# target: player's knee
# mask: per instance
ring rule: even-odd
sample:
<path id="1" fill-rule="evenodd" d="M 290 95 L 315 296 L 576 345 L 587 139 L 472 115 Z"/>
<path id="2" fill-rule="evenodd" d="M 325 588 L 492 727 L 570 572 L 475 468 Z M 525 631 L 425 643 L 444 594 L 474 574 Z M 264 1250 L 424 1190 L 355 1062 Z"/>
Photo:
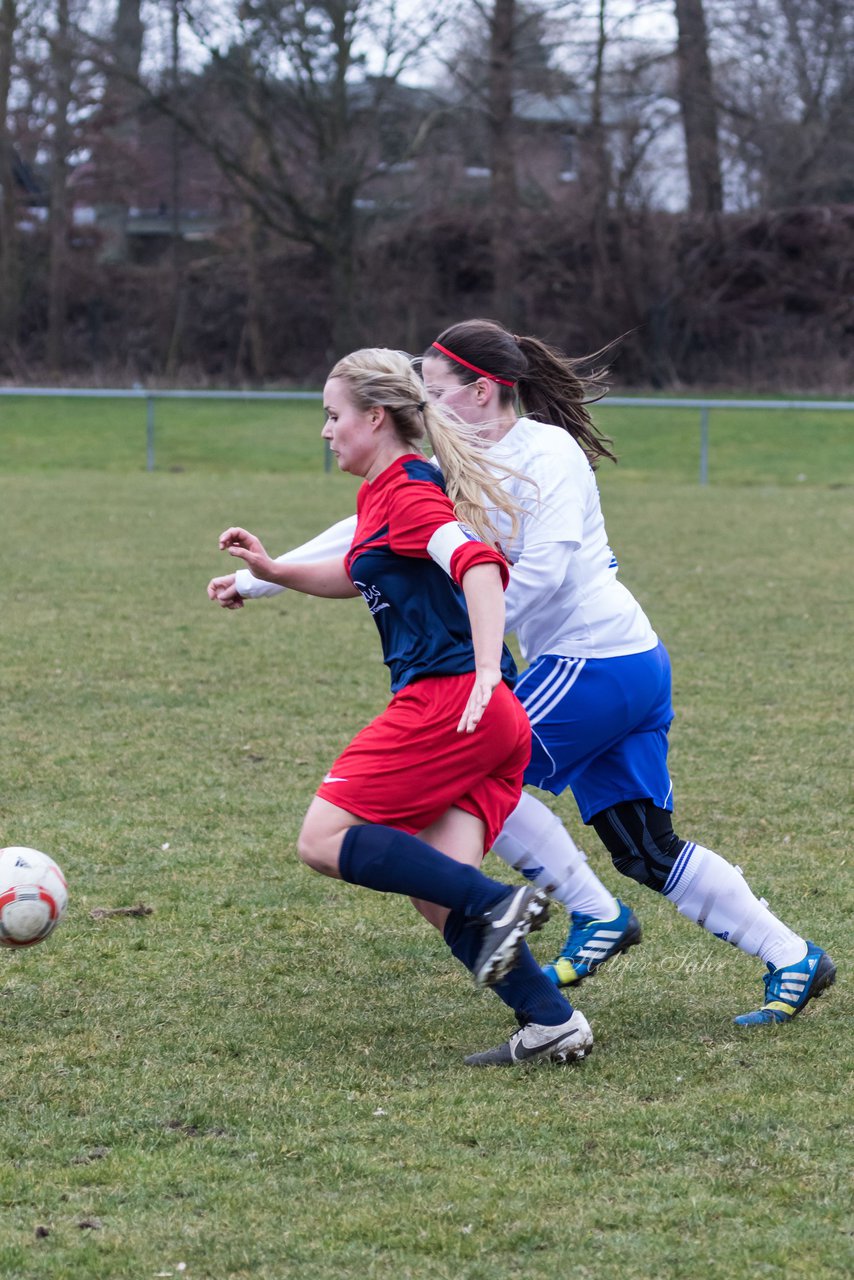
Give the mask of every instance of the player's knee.
<path id="1" fill-rule="evenodd" d="M 663 890 L 676 860 L 684 845 L 673 830 L 669 813 L 656 807 L 649 801 L 620 803 L 594 816 L 592 824 L 612 858 L 615 868 L 622 874 L 658 892 Z"/>
<path id="2" fill-rule="evenodd" d="M 301 830 L 297 842 L 297 853 L 302 862 L 318 873 L 333 876 L 338 876 L 338 856 L 340 849 L 340 841 L 330 841 L 328 834 L 321 831 L 309 821 L 305 821 Z"/>
<path id="3" fill-rule="evenodd" d="M 627 850 L 619 853 L 611 851 L 612 862 L 617 871 L 641 884 L 656 890 L 660 887 L 655 881 L 650 869 L 645 860 L 634 852 Z"/>
<path id="4" fill-rule="evenodd" d="M 595 815 L 592 820 L 592 824 L 600 839 L 611 856 L 615 868 L 622 874 L 642 884 L 648 884 L 647 864 L 644 859 L 638 852 L 634 842 L 625 830 L 623 824 L 617 820 L 616 807 L 612 807 Z"/>
<path id="5" fill-rule="evenodd" d="M 318 857 L 318 849 L 317 842 L 313 835 L 303 827 L 298 837 L 297 844 L 297 852 L 299 857 L 302 862 L 313 869 L 319 870 L 320 868 L 316 865 Z"/>

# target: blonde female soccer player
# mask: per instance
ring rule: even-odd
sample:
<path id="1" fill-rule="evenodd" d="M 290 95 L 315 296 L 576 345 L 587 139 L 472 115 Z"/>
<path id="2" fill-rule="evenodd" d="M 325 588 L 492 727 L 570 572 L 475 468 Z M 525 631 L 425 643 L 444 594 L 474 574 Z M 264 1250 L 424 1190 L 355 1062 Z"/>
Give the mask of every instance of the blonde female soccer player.
<path id="1" fill-rule="evenodd" d="M 519 800 L 531 742 L 527 717 L 512 692 L 516 667 L 503 641 L 506 562 L 494 545 L 494 531 L 482 505 L 484 498 L 514 526 L 517 504 L 500 487 L 482 449 L 426 399 L 421 382 L 403 353 L 373 349 L 356 352 L 336 363 L 323 390 L 326 421 L 322 433 L 342 469 L 365 478 L 358 495 L 356 530 L 345 556 L 307 564 L 272 560 L 254 534 L 235 526 L 222 533 L 220 547 L 243 559 L 256 579 L 325 597 L 364 596 L 379 631 L 394 696 L 385 711 L 361 731 L 330 767 L 306 815 L 297 844 L 301 858 L 316 871 L 379 891 L 410 895 L 480 984 L 492 985 L 522 1024 L 498 1056 L 474 1054 L 467 1061 L 513 1063 L 541 1057 L 562 1062 L 585 1056 L 593 1041 L 589 1025 L 540 970 L 523 939 L 545 919 L 547 899 L 539 889 L 512 889 L 481 874 L 480 862 Z M 443 470 L 439 471 L 421 452 L 426 436 Z M 212 581 L 208 595 L 219 599 L 218 580 Z"/>

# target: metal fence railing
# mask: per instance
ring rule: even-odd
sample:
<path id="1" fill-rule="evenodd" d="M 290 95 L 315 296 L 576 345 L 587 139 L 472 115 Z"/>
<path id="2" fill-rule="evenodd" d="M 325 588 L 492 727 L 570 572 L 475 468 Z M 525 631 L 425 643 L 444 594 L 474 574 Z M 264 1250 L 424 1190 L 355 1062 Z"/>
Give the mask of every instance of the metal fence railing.
<path id="1" fill-rule="evenodd" d="M 161 400 L 210 400 L 271 401 L 322 400 L 322 393 L 318 391 L 274 391 L 152 390 L 144 388 L 117 389 L 84 389 L 0 387 L 0 396 L 35 397 L 86 397 L 143 400 L 146 405 L 146 464 L 148 472 L 155 470 L 156 401 Z M 854 401 L 824 400 L 757 400 L 609 396 L 599 402 L 606 406 L 667 409 L 696 409 L 699 414 L 699 484 L 708 485 L 709 443 L 709 417 L 711 410 L 755 410 L 772 411 L 805 410 L 818 412 L 833 411 L 854 412 Z M 331 470 L 331 456 L 328 446 L 324 446 L 324 470 Z"/>
<path id="2" fill-rule="evenodd" d="M 255 401 L 322 400 L 322 393 L 314 391 L 282 391 L 260 392 L 236 390 L 232 391 L 152 390 L 143 388 L 119 389 L 0 388 L 0 396 L 11 396 L 61 398 L 65 397 L 144 400 L 146 404 L 146 463 L 148 472 L 155 470 L 155 404 L 157 400 L 222 400 Z"/>
<path id="3" fill-rule="evenodd" d="M 606 396 L 601 403 L 613 406 L 669 409 L 676 408 L 699 410 L 699 484 L 708 485 L 709 437 L 709 414 L 712 409 L 780 410 L 843 411 L 854 412 L 854 401 L 754 400 L 683 399 Z"/>

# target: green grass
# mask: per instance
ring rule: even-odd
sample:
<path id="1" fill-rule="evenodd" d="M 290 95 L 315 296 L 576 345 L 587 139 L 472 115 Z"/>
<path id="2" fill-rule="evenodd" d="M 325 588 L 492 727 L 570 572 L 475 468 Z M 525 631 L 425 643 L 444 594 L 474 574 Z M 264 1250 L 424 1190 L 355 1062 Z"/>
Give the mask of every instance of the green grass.
<path id="1" fill-rule="evenodd" d="M 773 410 L 716 408 L 709 411 L 708 450 L 708 483 L 761 486 L 798 484 L 854 485 L 854 411 Z M 700 465 L 700 413 L 697 409 L 608 407 L 606 403 L 594 410 L 597 423 L 616 440 L 620 475 L 650 482 L 698 480 Z"/>
<path id="2" fill-rule="evenodd" d="M 247 524 L 279 550 L 352 510 L 355 483 L 300 452 L 290 476 L 240 458 L 145 475 L 137 457 L 98 456 L 91 443 L 75 469 L 19 462 L 0 471 L 0 497 L 7 536 L 0 668 L 0 843 L 28 843 L 54 854 L 69 876 L 69 917 L 42 947 L 1 954 L 0 1272 L 6 1280 L 121 1280 L 169 1272 L 196 1280 L 369 1277 L 373 1280 L 521 1280 L 536 1276 L 629 1280 L 653 1277 L 834 1277 L 851 1273 L 849 956 L 852 742 L 850 649 L 854 518 L 850 494 L 827 483 L 698 485 L 665 477 L 667 456 L 602 473 L 609 530 L 626 582 L 636 589 L 673 654 L 676 707 L 671 762 L 677 790 L 677 829 L 735 860 L 780 915 L 829 948 L 841 966 L 838 987 L 790 1025 L 737 1035 L 730 1018 L 758 1001 L 762 964 L 712 940 L 658 899 L 619 879 L 590 832 L 584 841 L 595 867 L 638 908 L 646 942 L 582 988 L 577 999 L 597 1034 L 597 1050 L 579 1067 L 470 1072 L 463 1053 L 500 1041 L 509 1029 L 502 1005 L 473 988 L 408 904 L 314 876 L 295 861 L 294 839 L 317 780 L 351 734 L 386 702 L 387 686 L 372 622 L 361 604 L 284 596 L 228 614 L 206 601 L 206 579 L 225 568 L 215 537 L 228 522 Z M 91 918 L 93 908 L 151 905 L 148 917 Z M 535 944 L 544 958 L 560 944 L 559 918 Z M 553 806 L 581 834 L 570 797 Z"/>
<path id="3" fill-rule="evenodd" d="M 276 472 L 313 471 L 323 468 L 322 412 L 319 400 L 285 402 L 156 400 L 154 414 L 154 457 L 157 470 L 235 470 Z M 854 485 L 854 412 L 712 409 L 709 424 L 709 483 L 757 485 Z M 116 470 L 143 470 L 147 464 L 146 404 L 142 401 L 78 398 L 38 399 L 0 396 L 0 466 L 6 471 L 75 467 Z M 700 446 L 699 410 L 610 407 L 606 403 L 593 410 L 599 426 L 616 440 L 620 476 L 630 480 L 689 482 L 698 479 Z"/>
<path id="4" fill-rule="evenodd" d="M 323 466 L 323 447 L 320 435 L 323 419 L 320 400 L 275 401 L 156 400 L 154 404 L 154 453 L 156 469 L 177 471 L 186 469 L 268 471 L 320 470 Z M 4 396 L 0 398 L 0 463 L 5 471 L 77 468 L 117 471 L 144 470 L 147 464 L 147 411 L 145 401 L 78 397 L 33 398 Z"/>

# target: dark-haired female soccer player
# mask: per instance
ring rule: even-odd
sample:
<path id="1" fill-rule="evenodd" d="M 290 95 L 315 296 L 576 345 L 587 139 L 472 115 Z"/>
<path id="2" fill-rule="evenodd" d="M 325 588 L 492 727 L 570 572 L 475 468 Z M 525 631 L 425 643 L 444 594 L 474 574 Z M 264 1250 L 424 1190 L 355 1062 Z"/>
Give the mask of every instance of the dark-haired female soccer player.
<path id="1" fill-rule="evenodd" d="M 667 736 L 672 717 L 670 659 L 637 601 L 617 579 L 617 563 L 609 547 L 592 466 L 602 457 L 614 457 L 591 421 L 584 401 L 604 393 L 601 376 L 581 377 L 580 364 L 534 337 L 516 337 L 498 324 L 475 319 L 447 328 L 425 354 L 422 367 L 427 393 L 493 442 L 489 456 L 537 483 L 537 498 L 524 495 L 512 475 L 505 485 L 527 509 L 517 538 L 497 515 L 512 568 L 506 600 L 508 630 L 515 630 L 528 667 L 516 687 L 532 725 L 533 751 L 525 782 L 557 794 L 571 787 L 585 823 L 593 826 L 620 872 L 664 895 L 682 913 L 714 935 L 767 962 L 763 1007 L 735 1018 L 738 1026 L 787 1021 L 834 980 L 835 968 L 827 953 L 790 930 L 752 893 L 740 870 L 711 850 L 676 835 L 672 823 L 673 789 L 667 766 Z M 526 795 L 495 844 L 496 852 L 539 882 L 556 880 L 570 889 L 584 862 L 567 851 L 566 834 L 542 806 Z M 637 925 L 628 909 L 615 902 L 611 920 L 601 905 L 594 914 L 577 910 L 564 952 L 547 971 L 562 986 L 585 976 L 598 956 L 634 942 Z"/>
<path id="2" fill-rule="evenodd" d="M 272 560 L 255 536 L 235 526 L 221 535 L 220 547 L 243 559 L 256 578 L 319 596 L 363 595 L 378 626 L 394 695 L 388 707 L 352 741 L 328 771 L 305 817 L 298 843 L 300 857 L 316 871 L 379 891 L 406 894 L 442 932 L 453 954 L 512 1008 L 520 1025 L 503 1049 L 470 1056 L 470 1064 L 511 1063 L 537 1058 L 563 1062 L 583 1057 L 593 1042 L 589 1026 L 537 966 L 523 938 L 545 920 L 547 899 L 539 889 L 514 890 L 481 874 L 479 864 L 521 795 L 523 773 L 530 756 L 530 731 L 525 713 L 511 691 L 516 669 L 503 641 L 506 562 L 492 544 L 495 535 L 483 507 L 484 499 L 514 527 L 517 504 L 500 486 L 482 448 L 424 396 L 424 389 L 405 354 L 372 348 L 354 353 L 335 364 L 324 389 L 326 420 L 323 433 L 342 469 L 365 478 L 357 499 L 357 529 L 345 557 L 301 565 Z M 440 473 L 420 452 L 426 434 L 443 469 Z M 218 598 L 215 579 L 208 595 Z"/>
<path id="3" fill-rule="evenodd" d="M 558 794 L 570 786 L 586 824 L 594 826 L 620 872 L 658 892 L 712 934 L 767 962 L 762 1007 L 735 1017 L 739 1026 L 788 1021 L 835 980 L 835 965 L 824 950 L 788 929 L 751 891 L 739 869 L 705 846 L 678 838 L 672 827 L 673 790 L 667 766 L 667 734 L 672 715 L 669 658 L 640 606 L 617 578 L 617 563 L 609 547 L 592 467 L 599 458 L 613 456 L 593 425 L 584 403 L 603 392 L 601 375 L 581 376 L 588 362 L 576 361 L 534 337 L 517 337 L 492 321 L 472 320 L 445 329 L 424 355 L 423 374 L 428 396 L 477 429 L 490 444 L 490 457 L 514 469 L 503 484 L 525 509 L 515 536 L 500 513 L 495 514 L 512 570 L 506 596 L 507 630 L 515 630 L 528 667 L 516 687 L 533 727 L 533 752 L 525 782 Z M 502 858 L 562 901 L 572 915 L 572 927 L 560 956 L 545 971 L 561 987 L 581 980 L 611 956 L 638 941 L 640 930 L 632 912 L 609 895 L 554 814 L 526 793 L 493 846 Z M 222 588 L 223 604 L 232 605 L 256 590 L 246 575 Z M 519 484 L 518 474 L 536 482 L 536 491 Z M 335 536 L 347 537 L 344 523 Z"/>

